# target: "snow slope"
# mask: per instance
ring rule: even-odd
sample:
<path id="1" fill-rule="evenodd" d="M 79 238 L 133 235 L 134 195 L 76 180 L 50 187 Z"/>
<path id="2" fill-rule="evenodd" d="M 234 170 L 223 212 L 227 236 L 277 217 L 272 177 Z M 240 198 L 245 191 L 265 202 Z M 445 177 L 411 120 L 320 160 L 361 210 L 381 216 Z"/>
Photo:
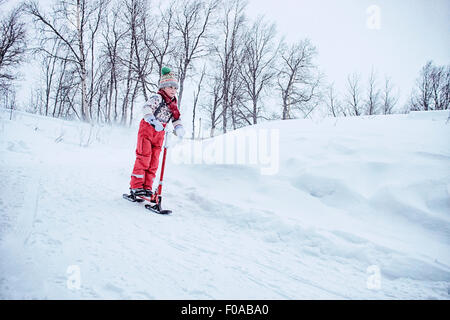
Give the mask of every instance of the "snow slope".
<path id="1" fill-rule="evenodd" d="M 0 298 L 5 299 L 450 299 L 450 124 L 446 123 L 448 112 L 416 113 L 405 115 L 328 119 L 318 122 L 307 120 L 278 121 L 266 123 L 195 143 L 186 140 L 171 147 L 166 169 L 163 206 L 174 211 L 172 216 L 160 216 L 146 211 L 143 206 L 125 201 L 121 196 L 127 190 L 134 157 L 137 127 L 127 128 L 96 127 L 16 112 L 12 121 L 4 109 L 0 114 Z M 246 161 L 225 160 L 232 151 L 226 150 L 221 161 L 218 149 L 226 138 L 225 148 L 240 148 L 230 142 L 239 137 L 257 137 L 260 144 L 265 134 L 273 138 L 270 151 L 275 169 L 268 173 L 261 153 L 252 164 L 250 152 Z"/>

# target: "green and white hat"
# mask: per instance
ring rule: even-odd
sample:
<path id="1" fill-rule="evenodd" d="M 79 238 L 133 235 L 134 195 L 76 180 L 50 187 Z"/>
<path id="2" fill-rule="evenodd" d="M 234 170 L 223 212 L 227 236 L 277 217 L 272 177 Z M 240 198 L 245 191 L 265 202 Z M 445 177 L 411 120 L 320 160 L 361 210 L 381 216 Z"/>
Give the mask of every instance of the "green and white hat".
<path id="1" fill-rule="evenodd" d="M 161 88 L 170 87 L 174 87 L 178 89 L 178 81 L 175 75 L 171 70 L 171 69 L 167 67 L 163 67 L 161 71 L 161 77 L 159 85 L 160 90 Z"/>

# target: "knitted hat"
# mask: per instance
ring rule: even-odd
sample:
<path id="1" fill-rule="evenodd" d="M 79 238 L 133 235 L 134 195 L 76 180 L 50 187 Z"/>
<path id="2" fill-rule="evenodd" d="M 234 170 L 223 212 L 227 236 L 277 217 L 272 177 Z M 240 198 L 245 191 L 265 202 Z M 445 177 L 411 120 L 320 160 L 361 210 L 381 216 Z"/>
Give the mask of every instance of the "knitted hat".
<path id="1" fill-rule="evenodd" d="M 167 67 L 163 67 L 161 71 L 161 77 L 159 85 L 159 88 L 172 87 L 178 88 L 178 81 L 175 75 L 171 70 L 171 69 Z"/>

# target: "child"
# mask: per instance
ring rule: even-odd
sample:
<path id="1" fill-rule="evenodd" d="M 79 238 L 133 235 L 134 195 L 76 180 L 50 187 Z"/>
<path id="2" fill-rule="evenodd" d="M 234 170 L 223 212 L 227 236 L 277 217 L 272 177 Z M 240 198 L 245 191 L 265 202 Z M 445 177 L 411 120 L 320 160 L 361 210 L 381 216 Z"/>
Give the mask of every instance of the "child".
<path id="1" fill-rule="evenodd" d="M 180 119 L 180 113 L 177 105 L 176 92 L 178 88 L 178 82 L 173 72 L 167 67 L 163 67 L 161 71 L 162 74 L 159 85 L 159 91 L 146 102 L 143 108 L 144 115 L 139 127 L 136 152 L 136 159 L 131 177 L 130 186 L 131 196 L 151 196 L 153 183 L 159 163 L 159 157 L 163 142 L 165 133 L 164 129 L 168 122 L 172 120 L 175 135 L 182 138 L 184 134 L 184 129 Z"/>

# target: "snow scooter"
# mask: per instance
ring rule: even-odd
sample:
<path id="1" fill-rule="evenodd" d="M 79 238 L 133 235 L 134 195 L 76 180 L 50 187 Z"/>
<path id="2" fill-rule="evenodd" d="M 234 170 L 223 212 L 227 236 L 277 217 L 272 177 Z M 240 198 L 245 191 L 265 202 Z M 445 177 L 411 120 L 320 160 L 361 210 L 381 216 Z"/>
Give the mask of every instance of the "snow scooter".
<path id="1" fill-rule="evenodd" d="M 161 206 L 162 200 L 162 188 L 164 173 L 167 150 L 168 146 L 167 142 L 168 138 L 168 133 L 166 129 L 165 130 L 164 144 L 163 149 L 164 147 L 162 165 L 160 173 L 160 179 L 157 190 L 149 197 L 143 196 L 134 196 L 127 194 L 123 194 L 123 198 L 133 202 L 142 202 L 147 201 L 153 204 L 145 204 L 145 208 L 155 213 L 160 214 L 170 214 L 173 212 L 170 210 L 163 210 Z"/>

